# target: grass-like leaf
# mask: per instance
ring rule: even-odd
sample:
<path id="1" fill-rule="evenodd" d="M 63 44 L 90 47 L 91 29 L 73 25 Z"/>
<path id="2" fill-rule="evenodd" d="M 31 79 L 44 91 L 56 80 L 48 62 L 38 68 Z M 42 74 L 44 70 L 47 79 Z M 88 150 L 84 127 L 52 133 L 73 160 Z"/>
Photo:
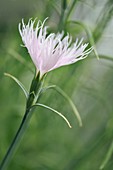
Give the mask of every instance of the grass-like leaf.
<path id="1" fill-rule="evenodd" d="M 17 83 L 24 93 L 27 99 L 28 97 L 28 92 L 22 83 L 15 77 L 8 73 L 4 73 L 4 75 L 10 77 L 11 78 Z"/>
<path id="2" fill-rule="evenodd" d="M 46 87 L 42 89 L 42 93 L 48 90 L 49 89 L 54 89 L 66 99 L 70 105 L 78 120 L 80 126 L 82 126 L 82 121 L 79 113 L 75 105 L 69 96 L 59 87 L 55 85 L 51 85 L 51 86 Z"/>
<path id="3" fill-rule="evenodd" d="M 100 167 L 100 170 L 104 169 L 104 168 L 110 159 L 113 153 L 113 143 L 112 141 L 110 148 L 109 148 L 105 158 Z"/>
<path id="4" fill-rule="evenodd" d="M 69 128 L 73 128 L 72 127 L 66 117 L 56 110 L 46 105 L 38 103 L 34 104 L 32 107 L 36 106 L 40 106 L 47 109 L 52 111 L 53 112 L 54 112 L 64 119 L 67 124 L 68 124 Z"/>
<path id="5" fill-rule="evenodd" d="M 100 60 L 101 59 L 108 60 L 113 62 L 113 57 L 105 55 L 99 55 Z"/>

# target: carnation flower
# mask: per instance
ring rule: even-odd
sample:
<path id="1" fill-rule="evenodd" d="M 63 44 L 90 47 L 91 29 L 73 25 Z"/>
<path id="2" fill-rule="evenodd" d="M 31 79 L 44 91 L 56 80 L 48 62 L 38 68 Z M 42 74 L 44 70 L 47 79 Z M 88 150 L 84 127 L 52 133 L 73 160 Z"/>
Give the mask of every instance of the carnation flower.
<path id="1" fill-rule="evenodd" d="M 43 23 L 40 20 L 36 23 L 36 19 L 34 20 L 30 19 L 26 25 L 24 22 L 24 20 L 22 20 L 22 25 L 20 22 L 19 27 L 19 31 L 22 38 L 24 44 L 26 48 L 27 48 L 33 62 L 36 67 L 38 73 L 40 70 L 40 75 L 41 77 L 46 73 L 57 68 L 62 66 L 71 64 L 83 59 L 87 57 L 87 55 L 91 52 L 93 48 L 85 49 L 88 47 L 88 43 L 83 44 L 83 40 L 82 38 L 79 42 L 77 38 L 73 44 L 72 42 L 72 38 L 68 33 L 65 37 L 64 34 L 64 32 L 55 34 L 56 33 L 52 33 L 48 34 L 47 31 L 47 26 L 44 26 L 46 19 L 45 19 Z M 36 26 L 37 27 L 33 26 L 36 24 Z"/>

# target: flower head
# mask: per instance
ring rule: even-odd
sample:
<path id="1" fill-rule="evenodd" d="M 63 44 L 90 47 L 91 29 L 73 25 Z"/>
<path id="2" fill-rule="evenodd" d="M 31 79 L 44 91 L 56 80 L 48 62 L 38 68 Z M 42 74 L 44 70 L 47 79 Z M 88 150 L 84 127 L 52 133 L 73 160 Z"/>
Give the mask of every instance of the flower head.
<path id="1" fill-rule="evenodd" d="M 36 19 L 33 21 L 31 18 L 26 25 L 22 19 L 22 24 L 20 22 L 19 27 L 19 31 L 22 38 L 23 42 L 29 53 L 36 67 L 37 71 L 40 71 L 40 75 L 42 76 L 46 73 L 57 68 L 62 66 L 71 64 L 83 59 L 92 51 L 92 47 L 86 50 L 87 45 L 88 47 L 88 42 L 87 44 L 83 44 L 83 39 L 79 40 L 81 41 L 76 40 L 75 43 L 72 44 L 72 38 L 68 33 L 65 37 L 64 34 L 64 32 L 55 34 L 56 33 L 47 34 L 47 26 L 44 26 L 46 18 L 42 24 L 41 21 L 38 21 L 36 26 L 34 29 L 34 24 L 36 23 Z"/>

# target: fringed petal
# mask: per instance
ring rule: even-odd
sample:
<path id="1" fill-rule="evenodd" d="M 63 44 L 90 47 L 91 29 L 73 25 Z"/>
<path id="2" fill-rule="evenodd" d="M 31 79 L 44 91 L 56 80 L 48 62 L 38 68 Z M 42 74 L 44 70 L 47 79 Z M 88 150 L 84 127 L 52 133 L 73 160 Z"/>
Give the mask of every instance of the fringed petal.
<path id="1" fill-rule="evenodd" d="M 38 71 L 39 69 L 41 76 L 46 73 L 59 67 L 70 64 L 74 63 L 87 57 L 87 56 L 93 49 L 93 47 L 92 47 L 88 49 L 87 50 L 88 44 L 83 44 L 83 37 L 79 42 L 77 38 L 74 44 L 72 44 L 72 37 L 67 33 L 66 37 L 65 35 L 64 37 L 64 31 L 63 31 L 60 33 L 54 34 L 56 33 L 47 34 L 47 29 L 48 27 L 44 25 L 47 19 L 47 17 L 43 22 L 43 23 L 39 20 L 35 28 L 34 27 L 35 24 L 37 19 L 34 20 L 30 19 L 29 18 L 28 24 L 25 24 L 23 18 L 22 20 L 22 24 L 19 24 L 19 31 L 22 38 L 23 42 L 29 53 Z"/>

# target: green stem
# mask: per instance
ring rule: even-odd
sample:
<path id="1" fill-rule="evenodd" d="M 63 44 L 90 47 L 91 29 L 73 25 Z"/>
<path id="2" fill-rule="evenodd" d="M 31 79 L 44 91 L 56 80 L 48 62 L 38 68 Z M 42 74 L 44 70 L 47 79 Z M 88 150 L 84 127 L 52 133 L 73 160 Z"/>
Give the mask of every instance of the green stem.
<path id="1" fill-rule="evenodd" d="M 40 73 L 36 73 L 32 81 L 30 89 L 28 98 L 27 99 L 26 106 L 26 110 L 24 116 L 17 132 L 7 152 L 6 153 L 6 154 L 2 161 L 0 166 L 0 170 L 5 170 L 5 169 L 10 161 L 20 142 L 24 134 L 29 122 L 32 115 L 33 108 L 32 110 L 31 106 L 36 103 L 37 100 L 38 102 L 38 99 L 40 92 L 41 87 L 43 83 L 43 78 L 44 80 L 45 74 L 41 79 L 40 81 Z M 17 80 L 14 77 L 12 78 L 15 80 Z M 19 85 L 21 83 L 19 83 L 16 81 Z"/>
<path id="2" fill-rule="evenodd" d="M 113 1 L 111 0 L 107 0 L 107 1 L 102 9 L 102 11 L 100 11 L 100 14 L 98 19 L 97 22 L 96 26 L 93 32 L 93 36 L 96 43 L 99 41 L 102 36 L 104 31 L 112 18 L 113 14 Z"/>
<path id="3" fill-rule="evenodd" d="M 65 15 L 64 22 L 66 23 L 75 5 L 77 1 L 78 0 L 72 0 L 71 3 L 71 4 L 67 9 Z"/>
<path id="4" fill-rule="evenodd" d="M 64 28 L 64 16 L 67 4 L 67 0 L 62 0 L 61 4 L 62 2 L 61 9 L 61 14 L 58 26 L 58 31 L 62 31 Z"/>
<path id="5" fill-rule="evenodd" d="M 32 114 L 30 113 L 32 113 L 31 110 L 27 110 L 29 111 L 26 111 L 21 123 L 17 132 L 8 150 L 6 153 L 6 154 L 2 161 L 0 166 L 0 170 L 5 170 L 5 169 L 10 161 L 19 144 L 24 134 L 28 124 L 30 120 Z"/>

